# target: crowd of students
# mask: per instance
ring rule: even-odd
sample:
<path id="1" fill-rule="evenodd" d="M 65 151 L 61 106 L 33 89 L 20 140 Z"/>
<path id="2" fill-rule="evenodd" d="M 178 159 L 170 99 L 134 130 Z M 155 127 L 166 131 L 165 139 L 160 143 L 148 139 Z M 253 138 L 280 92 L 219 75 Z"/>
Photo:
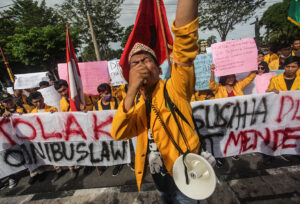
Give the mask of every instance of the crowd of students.
<path id="1" fill-rule="evenodd" d="M 242 80 L 238 81 L 235 75 L 220 76 L 219 83 L 216 83 L 214 74 L 215 66 L 213 65 L 210 67 L 211 75 L 209 82 L 209 90 L 196 91 L 190 101 L 196 101 L 207 100 L 238 96 L 244 95 L 243 89 L 255 79 L 256 75 L 262 75 L 272 70 L 285 70 L 282 74 L 272 77 L 267 92 L 273 92 L 278 93 L 282 91 L 300 90 L 300 71 L 299 67 L 300 63 L 300 39 L 295 39 L 291 45 L 285 44 L 275 47 L 271 47 L 269 51 L 266 55 L 261 51 L 258 52 L 258 70 L 252 72 Z M 31 90 L 28 97 L 24 94 L 22 90 L 14 90 L 14 95 L 4 92 L 0 94 L 0 117 L 9 117 L 14 113 L 23 114 L 49 112 L 53 113 L 59 110 L 56 108 L 45 104 L 43 96 L 38 90 L 54 85 L 54 87 L 61 96 L 60 105 L 61 112 L 70 112 L 69 93 L 68 82 L 64 80 L 59 80 L 54 82 L 43 81 L 39 83 L 39 88 Z M 105 83 L 99 85 L 97 89 L 99 95 L 93 96 L 89 96 L 84 93 L 85 105 L 81 104 L 80 111 L 86 112 L 89 111 L 112 110 L 117 109 L 119 104 L 126 96 L 127 85 L 123 85 L 116 87 L 111 87 L 109 84 Z M 44 179 L 49 167 L 40 167 L 30 173 L 31 178 L 28 183 L 32 184 L 38 180 Z M 71 179 L 76 179 L 80 167 L 76 166 L 74 167 L 68 167 L 70 172 Z M 52 180 L 53 183 L 62 176 L 63 168 L 54 166 L 56 174 Z M 15 175 L 11 175 L 8 180 L 9 188 L 13 188 L 17 183 L 17 179 Z M 118 175 L 124 165 L 115 165 L 113 171 L 113 176 Z M 100 176 L 108 168 L 104 166 L 101 166 L 96 168 Z M 142 99 L 141 94 L 136 94 L 135 103 L 138 104 Z M 217 159 L 217 167 L 221 167 L 223 163 L 223 159 Z M 130 164 L 131 168 L 134 169 L 134 164 Z M 87 171 L 92 167 L 85 167 Z M 233 159 L 239 159 L 236 155 Z"/>

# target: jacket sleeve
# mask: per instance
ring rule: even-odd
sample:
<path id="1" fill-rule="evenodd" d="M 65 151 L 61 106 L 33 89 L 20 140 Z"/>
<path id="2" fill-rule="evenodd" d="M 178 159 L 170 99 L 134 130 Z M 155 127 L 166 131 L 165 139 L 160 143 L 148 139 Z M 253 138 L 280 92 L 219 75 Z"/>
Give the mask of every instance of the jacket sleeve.
<path id="1" fill-rule="evenodd" d="M 123 105 L 123 100 L 119 105 L 119 106 L 114 117 L 111 128 L 111 136 L 112 136 L 114 140 L 126 140 L 134 137 L 138 135 L 137 130 L 137 112 L 135 104 L 127 113 L 124 112 Z"/>
<path id="2" fill-rule="evenodd" d="M 172 30 L 175 36 L 173 48 L 173 62 L 170 83 L 167 83 L 167 88 L 171 95 L 175 92 L 177 96 L 182 97 L 189 102 L 193 92 L 194 94 L 195 78 L 194 67 L 193 62 L 198 52 L 198 46 L 197 42 L 198 38 L 198 18 L 190 23 L 184 26 L 179 28 L 175 27 L 173 22 Z"/>
<path id="3" fill-rule="evenodd" d="M 267 91 L 268 92 L 272 91 L 275 87 L 275 79 L 276 78 L 272 77 L 269 85 Z"/>
<path id="4" fill-rule="evenodd" d="M 249 74 L 249 75 L 242 80 L 238 82 L 237 83 L 240 88 L 243 89 L 253 81 L 256 76 L 256 74 L 252 73 Z"/>
<path id="5" fill-rule="evenodd" d="M 210 80 L 209 83 L 209 87 L 211 91 L 212 91 L 215 95 L 218 90 L 220 85 L 219 83 L 216 83 L 216 81 L 211 82 Z"/>

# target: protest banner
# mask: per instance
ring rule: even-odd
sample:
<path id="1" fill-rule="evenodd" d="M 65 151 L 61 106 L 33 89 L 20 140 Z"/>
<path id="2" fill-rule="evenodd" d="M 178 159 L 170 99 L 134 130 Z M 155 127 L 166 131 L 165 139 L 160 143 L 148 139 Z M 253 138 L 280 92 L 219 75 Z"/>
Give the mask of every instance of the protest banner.
<path id="1" fill-rule="evenodd" d="M 76 165 L 99 166 L 107 166 L 126 163 L 130 163 L 130 154 L 128 141 L 113 141 L 110 135 L 110 129 L 115 111 L 97 111 L 85 113 L 80 112 L 68 113 L 47 113 L 16 115 L 9 119 L 0 118 L 0 178 L 4 177 L 26 168 L 31 170 L 41 165 L 72 166 Z M 208 151 L 218 158 L 256 152 L 277 156 L 284 154 L 295 154 L 300 155 L 300 91 L 290 91 L 277 93 L 266 93 L 195 102 L 191 103 L 192 105 L 196 131 L 201 137 L 201 142 Z"/>
<path id="2" fill-rule="evenodd" d="M 265 73 L 261 75 L 257 75 L 256 78 L 256 93 L 265 93 L 268 88 L 268 87 L 270 83 L 271 78 L 274 76 L 276 76 L 276 73 L 272 72 L 268 72 L 270 73 Z"/>
<path id="3" fill-rule="evenodd" d="M 251 38 L 247 38 L 247 39 L 227 41 L 223 42 L 212 44 L 211 49 L 212 47 L 213 61 L 216 67 L 215 72 L 215 76 L 221 76 L 239 73 L 245 72 L 249 72 L 257 69 L 257 53 L 258 53 L 255 41 Z"/>
<path id="4" fill-rule="evenodd" d="M 107 62 L 108 66 L 108 70 L 111 82 L 110 80 L 110 82 L 112 86 L 119 86 L 123 84 L 127 84 L 126 80 L 124 78 L 122 73 L 122 69 L 119 65 L 119 61 L 121 60 L 112 60 Z"/>
<path id="5" fill-rule="evenodd" d="M 49 77 L 48 76 L 48 72 L 36 72 L 38 73 L 20 74 L 15 74 L 15 78 L 16 78 L 14 85 L 14 89 L 28 89 L 35 88 L 39 87 L 39 83 L 42 81 L 50 81 Z"/>
<path id="6" fill-rule="evenodd" d="M 98 111 L 85 113 L 78 112 L 70 113 L 63 113 L 59 112 L 51 114 L 52 113 L 26 114 L 21 116 L 15 115 L 10 118 L 0 118 L 0 161 L 1 165 L 0 178 L 4 177 L 26 168 L 32 170 L 41 165 L 72 166 L 76 165 L 97 166 L 108 166 L 127 163 L 131 162 L 130 161 L 129 141 L 114 141 L 110 135 L 110 128 L 115 111 Z"/>
<path id="7" fill-rule="evenodd" d="M 97 61 L 95 62 L 90 62 L 78 63 L 80 72 L 81 74 L 81 78 L 83 86 L 84 93 L 88 94 L 89 95 L 98 95 L 97 88 L 101 83 L 109 83 L 109 77 L 107 65 L 107 61 Z M 58 72 L 60 79 L 68 80 L 67 79 L 67 64 L 65 63 L 61 63 L 63 64 L 58 64 Z"/>
<path id="8" fill-rule="evenodd" d="M 284 154 L 300 154 L 300 91 L 288 91 L 277 94 L 273 93 L 268 93 L 244 96 L 240 96 L 192 103 L 193 113 L 195 120 L 195 125 L 197 133 L 201 135 L 202 141 L 208 151 L 213 153 L 215 157 L 225 157 L 255 152 L 260 152 L 265 154 L 277 156 Z"/>
<path id="9" fill-rule="evenodd" d="M 60 113 L 60 103 L 61 97 L 59 93 L 55 90 L 54 86 L 51 86 L 43 89 L 40 89 L 38 90 L 42 95 L 44 99 L 44 101 L 47 105 L 56 107 Z"/>
<path id="10" fill-rule="evenodd" d="M 196 91 L 200 90 L 204 90 L 209 89 L 209 82 L 211 73 L 210 68 L 210 67 L 213 63 L 212 54 L 199 54 L 201 55 L 197 55 L 194 61 L 195 73 L 196 78 L 195 89 Z"/>

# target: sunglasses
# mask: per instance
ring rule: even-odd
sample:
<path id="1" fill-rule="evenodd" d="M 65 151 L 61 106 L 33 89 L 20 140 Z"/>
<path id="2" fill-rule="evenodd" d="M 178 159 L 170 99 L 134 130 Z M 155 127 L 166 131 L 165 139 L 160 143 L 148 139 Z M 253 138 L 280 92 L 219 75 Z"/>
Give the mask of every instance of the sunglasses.
<path id="1" fill-rule="evenodd" d="M 265 68 L 263 67 L 258 67 L 258 70 L 265 70 Z"/>

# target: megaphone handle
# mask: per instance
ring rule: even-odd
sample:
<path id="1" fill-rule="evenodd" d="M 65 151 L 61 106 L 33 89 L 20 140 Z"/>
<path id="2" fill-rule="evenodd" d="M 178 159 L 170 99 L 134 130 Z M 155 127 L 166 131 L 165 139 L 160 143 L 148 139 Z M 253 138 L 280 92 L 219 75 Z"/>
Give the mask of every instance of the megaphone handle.
<path id="1" fill-rule="evenodd" d="M 185 161 L 185 159 L 186 155 L 190 152 L 188 151 L 183 154 L 183 159 L 184 171 L 186 180 L 186 184 L 189 185 L 189 180 L 188 176 L 187 167 Z"/>

